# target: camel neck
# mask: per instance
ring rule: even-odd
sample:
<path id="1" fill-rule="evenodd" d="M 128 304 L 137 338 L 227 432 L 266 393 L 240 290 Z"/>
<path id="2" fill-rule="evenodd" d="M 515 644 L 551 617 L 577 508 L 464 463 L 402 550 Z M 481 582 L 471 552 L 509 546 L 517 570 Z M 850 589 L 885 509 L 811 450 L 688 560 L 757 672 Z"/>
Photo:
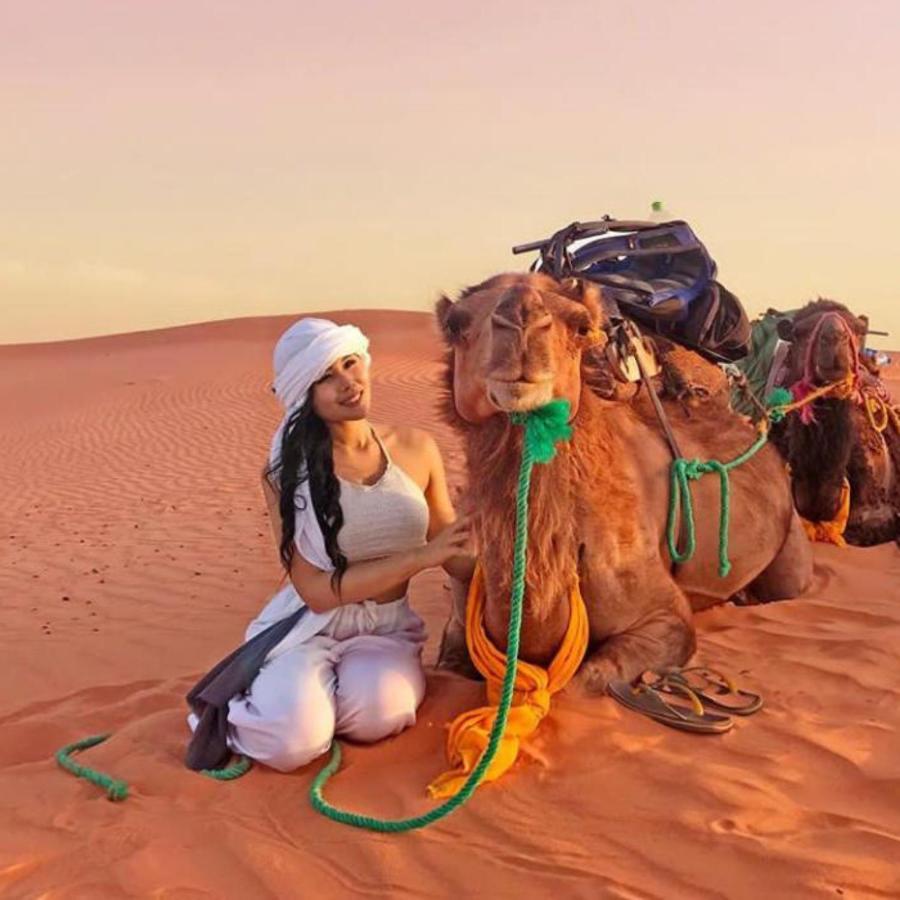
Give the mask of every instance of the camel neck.
<path id="1" fill-rule="evenodd" d="M 856 433 L 852 415 L 852 401 L 848 399 L 826 398 L 815 402 L 815 425 L 805 425 L 796 414 L 789 417 L 780 440 L 786 446 L 793 487 L 794 500 L 802 517 L 815 521 L 827 521 L 833 519 L 840 506 L 843 481 L 849 465 Z"/>
<path id="2" fill-rule="evenodd" d="M 542 665 L 552 659 L 564 635 L 569 618 L 569 593 L 577 570 L 578 550 L 574 535 L 574 501 L 571 479 L 571 453 L 567 444 L 560 444 L 554 460 L 533 468 L 529 501 L 528 543 L 521 646 L 522 658 Z M 498 416 L 483 427 L 467 432 L 466 451 L 471 489 L 477 492 L 475 507 L 479 510 L 476 522 L 486 579 L 485 623 L 489 637 L 499 648 L 505 648 L 512 582 L 516 497 L 522 448 L 522 429 L 511 425 L 505 417 Z"/>

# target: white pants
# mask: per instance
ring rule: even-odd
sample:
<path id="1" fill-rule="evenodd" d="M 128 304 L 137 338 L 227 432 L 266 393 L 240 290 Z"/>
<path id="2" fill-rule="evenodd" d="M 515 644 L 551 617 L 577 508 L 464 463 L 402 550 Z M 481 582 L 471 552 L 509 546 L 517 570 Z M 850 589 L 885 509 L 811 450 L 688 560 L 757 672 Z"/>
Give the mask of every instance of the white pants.
<path id="1" fill-rule="evenodd" d="M 305 764 L 327 751 L 335 733 L 362 742 L 372 742 L 397 733 L 416 722 L 416 710 L 424 697 L 425 681 L 421 658 L 425 635 L 424 623 L 410 608 L 406 597 L 383 605 L 368 601 L 341 607 L 323 631 L 300 644 L 268 658 L 247 692 L 230 700 L 228 741 L 233 750 L 285 773 Z"/>

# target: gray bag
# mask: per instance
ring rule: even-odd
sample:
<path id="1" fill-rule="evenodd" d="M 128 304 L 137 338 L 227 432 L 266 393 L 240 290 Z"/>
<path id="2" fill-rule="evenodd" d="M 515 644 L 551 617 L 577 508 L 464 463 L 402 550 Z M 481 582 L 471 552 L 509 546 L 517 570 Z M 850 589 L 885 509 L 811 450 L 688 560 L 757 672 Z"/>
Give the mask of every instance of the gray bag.
<path id="1" fill-rule="evenodd" d="M 236 695 L 245 692 L 250 686 L 262 667 L 268 654 L 292 629 L 308 610 L 304 606 L 285 618 L 276 622 L 243 644 L 213 667 L 186 695 L 187 703 L 198 717 L 199 721 L 188 746 L 185 761 L 188 768 L 195 770 L 222 768 L 232 753 L 227 744 L 227 718 L 229 701 Z"/>

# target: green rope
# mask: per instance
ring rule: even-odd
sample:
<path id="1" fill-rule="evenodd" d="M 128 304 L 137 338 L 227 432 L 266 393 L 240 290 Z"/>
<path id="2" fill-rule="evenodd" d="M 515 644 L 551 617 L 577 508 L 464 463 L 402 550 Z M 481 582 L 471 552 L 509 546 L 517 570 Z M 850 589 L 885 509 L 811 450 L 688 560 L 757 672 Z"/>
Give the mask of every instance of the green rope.
<path id="1" fill-rule="evenodd" d="M 792 403 L 792 393 L 784 387 L 780 387 L 773 390 L 766 400 L 766 405 L 770 422 L 774 424 L 782 421 L 787 414 L 786 408 Z"/>
<path id="2" fill-rule="evenodd" d="M 696 549 L 696 532 L 690 482 L 698 480 L 705 474 L 718 473 L 720 484 L 720 503 L 718 549 L 718 575 L 725 578 L 732 571 L 728 553 L 728 541 L 730 522 L 730 472 L 753 457 L 769 441 L 767 428 L 748 449 L 728 463 L 712 460 L 706 461 L 678 458 L 673 461 L 670 472 L 670 489 L 666 535 L 670 555 L 675 564 L 683 564 L 692 558 Z M 785 415 L 785 407 L 791 402 L 790 392 L 779 388 L 770 395 L 766 403 L 768 420 L 773 423 L 781 421 Z M 678 537 L 679 513 L 685 526 L 685 547 L 683 551 L 677 547 Z"/>
<path id="3" fill-rule="evenodd" d="M 495 756 L 506 726 L 507 718 L 512 701 L 517 668 L 526 564 L 528 500 L 532 469 L 535 463 L 547 463 L 555 454 L 555 442 L 571 437 L 568 401 L 559 399 L 531 413 L 513 413 L 510 417 L 513 424 L 524 425 L 525 429 L 516 500 L 516 524 L 510 617 L 507 640 L 507 664 L 496 714 L 490 734 L 488 744 L 475 767 L 458 793 L 425 814 L 405 819 L 385 820 L 339 809 L 326 801 L 323 795 L 323 787 L 341 765 L 341 746 L 334 741 L 330 760 L 315 779 L 310 791 L 311 803 L 316 810 L 334 821 L 379 832 L 398 833 L 425 827 L 445 817 L 463 805 L 473 794 Z"/>
<path id="4" fill-rule="evenodd" d="M 109 800 L 114 801 L 121 801 L 126 799 L 129 793 L 129 785 L 125 782 L 93 769 L 80 765 L 70 758 L 73 753 L 96 746 L 109 738 L 111 733 L 93 736 L 68 745 L 56 752 L 55 757 L 60 766 L 71 773 L 105 789 Z M 200 773 L 214 779 L 225 781 L 235 779 L 245 774 L 252 766 L 252 761 L 242 754 L 233 763 L 221 769 L 202 769 Z"/>
<path id="5" fill-rule="evenodd" d="M 240 755 L 229 765 L 220 769 L 206 769 L 200 770 L 201 774 L 214 779 L 224 781 L 233 780 L 242 776 L 248 772 L 252 766 L 252 761 L 246 756 Z"/>
<path id="6" fill-rule="evenodd" d="M 126 782 L 118 780 L 98 771 L 80 765 L 71 758 L 71 754 L 98 745 L 111 737 L 108 733 L 89 737 L 68 745 L 57 751 L 55 756 L 59 765 L 76 776 L 84 779 L 106 790 L 108 799 L 112 801 L 121 801 L 127 798 L 130 789 Z"/>

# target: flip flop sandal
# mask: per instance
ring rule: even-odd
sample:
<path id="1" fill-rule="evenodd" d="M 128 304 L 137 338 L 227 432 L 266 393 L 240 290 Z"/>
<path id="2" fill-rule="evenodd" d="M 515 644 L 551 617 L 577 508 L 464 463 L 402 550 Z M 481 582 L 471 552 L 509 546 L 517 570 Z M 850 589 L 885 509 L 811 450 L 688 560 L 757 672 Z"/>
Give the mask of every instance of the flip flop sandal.
<path id="1" fill-rule="evenodd" d="M 721 734 L 732 728 L 733 722 L 731 717 L 705 712 L 699 699 L 689 687 L 672 682 L 669 694 L 679 694 L 689 701 L 688 706 L 676 703 L 669 703 L 655 687 L 639 681 L 635 684 L 625 681 L 613 681 L 608 684 L 607 692 L 622 705 L 670 727 L 695 733 Z"/>
<path id="2" fill-rule="evenodd" d="M 763 698 L 758 694 L 738 688 L 730 677 L 714 669 L 704 666 L 696 666 L 682 669 L 675 669 L 665 672 L 657 679 L 649 684 L 656 690 L 671 694 L 675 690 L 682 694 L 685 687 L 690 690 L 706 708 L 730 715 L 748 716 L 756 712 L 763 706 Z M 736 699 L 745 698 L 745 702 L 739 703 L 725 702 L 728 697 Z"/>

